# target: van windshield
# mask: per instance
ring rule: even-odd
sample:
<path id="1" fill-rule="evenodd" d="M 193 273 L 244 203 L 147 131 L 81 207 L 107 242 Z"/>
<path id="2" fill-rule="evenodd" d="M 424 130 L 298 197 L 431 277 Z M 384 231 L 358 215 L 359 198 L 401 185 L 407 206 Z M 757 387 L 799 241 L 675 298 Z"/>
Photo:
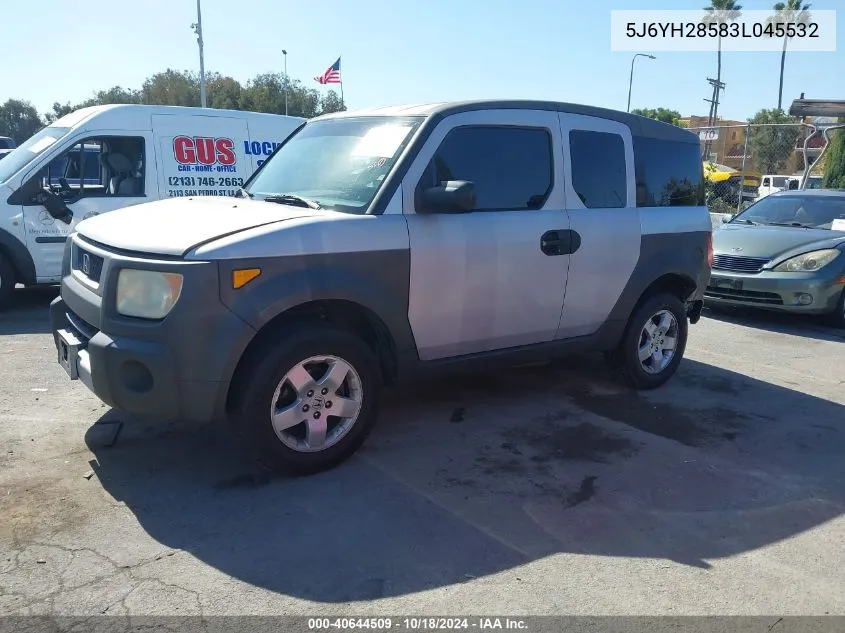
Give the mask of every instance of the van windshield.
<path id="1" fill-rule="evenodd" d="M 279 196 L 297 196 L 317 203 L 322 207 L 349 213 L 365 213 L 396 161 L 421 123 L 422 117 L 362 117 L 330 119 L 308 123 L 278 150 L 262 167 L 245 188 L 248 193 L 261 199 Z"/>
<path id="2" fill-rule="evenodd" d="M 70 131 L 70 128 L 56 127 L 45 127 L 26 141 L 0 161 L 0 185 L 6 182 L 14 175 Z"/>

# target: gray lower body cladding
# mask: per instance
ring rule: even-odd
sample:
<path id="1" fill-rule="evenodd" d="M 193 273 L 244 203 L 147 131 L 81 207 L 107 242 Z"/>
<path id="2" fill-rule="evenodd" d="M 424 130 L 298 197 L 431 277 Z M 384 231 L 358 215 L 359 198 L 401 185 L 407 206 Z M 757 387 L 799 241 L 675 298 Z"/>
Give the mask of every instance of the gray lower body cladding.
<path id="1" fill-rule="evenodd" d="M 215 263 L 173 262 L 152 266 L 184 272 L 183 294 L 168 317 L 157 323 L 119 316 L 113 307 L 116 278 L 104 279 L 102 297 L 68 274 L 62 282 L 62 295 L 51 304 L 52 330 L 71 329 L 85 341 L 90 364 L 90 386 L 98 397 L 115 408 L 140 415 L 205 421 L 225 416 L 229 390 L 240 361 L 256 334 L 280 316 L 303 306 L 327 305 L 359 315 L 365 314 L 385 336 L 377 344 L 393 343 L 389 355 L 396 378 L 407 379 L 425 372 L 461 368 L 464 372 L 478 366 L 487 369 L 494 360 L 509 363 L 549 358 L 575 353 L 614 349 L 619 342 L 632 313 L 646 289 L 660 279 L 684 289 L 684 298 L 691 307 L 699 304 L 710 274 L 706 259 L 707 231 L 642 235 L 640 258 L 604 323 L 588 335 L 438 361 L 420 362 L 408 317 L 410 252 L 404 249 L 219 261 Z M 261 275 L 240 289 L 231 287 L 234 270 L 259 267 Z"/>

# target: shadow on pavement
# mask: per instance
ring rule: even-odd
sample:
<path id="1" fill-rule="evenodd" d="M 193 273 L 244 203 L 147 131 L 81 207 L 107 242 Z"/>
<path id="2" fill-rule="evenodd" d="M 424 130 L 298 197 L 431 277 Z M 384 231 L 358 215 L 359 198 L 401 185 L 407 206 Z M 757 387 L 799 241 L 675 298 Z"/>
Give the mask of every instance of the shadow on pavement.
<path id="1" fill-rule="evenodd" d="M 514 569 L 527 562 L 559 553 L 660 558 L 707 569 L 709 559 L 735 555 L 778 542 L 840 516 L 843 500 L 844 406 L 687 359 L 670 385 L 650 393 L 634 393 L 616 383 L 590 358 L 564 363 L 439 382 L 393 392 L 377 428 L 358 455 L 334 470 L 309 478 L 264 480 L 256 476 L 249 459 L 221 426 L 126 424 L 119 441 L 109 449 L 101 442 L 99 424 L 91 428 L 85 440 L 97 457 L 92 466 L 108 494 L 125 503 L 152 538 L 251 585 L 314 601 L 333 603 L 408 594 Z"/>
<path id="2" fill-rule="evenodd" d="M 16 289 L 10 305 L 0 311 L 0 335 L 19 334 L 50 333 L 51 329 L 49 319 L 49 306 L 51 302 L 59 293 L 59 286 L 38 286 L 30 288 L 20 288 Z"/>
<path id="3" fill-rule="evenodd" d="M 702 314 L 703 317 L 724 322 L 733 323 L 771 332 L 792 335 L 824 341 L 839 342 L 845 342 L 845 331 L 827 325 L 823 317 L 814 315 L 798 315 L 786 313 L 782 313 L 738 307 L 739 308 L 705 308 Z"/>

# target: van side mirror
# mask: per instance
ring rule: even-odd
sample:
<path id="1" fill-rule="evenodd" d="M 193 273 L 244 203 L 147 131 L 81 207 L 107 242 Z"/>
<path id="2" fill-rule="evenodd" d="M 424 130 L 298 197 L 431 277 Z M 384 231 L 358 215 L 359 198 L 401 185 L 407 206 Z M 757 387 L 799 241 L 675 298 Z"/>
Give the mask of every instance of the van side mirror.
<path id="1" fill-rule="evenodd" d="M 58 220 L 69 225 L 73 217 L 73 213 L 67 206 L 61 197 L 51 192 L 45 190 L 41 195 L 40 202 L 54 219 Z"/>
<path id="2" fill-rule="evenodd" d="M 476 205 L 476 199 L 474 183 L 467 181 L 444 181 L 437 186 L 425 189 L 422 193 L 419 207 L 417 211 L 421 213 L 460 213 L 472 210 Z"/>

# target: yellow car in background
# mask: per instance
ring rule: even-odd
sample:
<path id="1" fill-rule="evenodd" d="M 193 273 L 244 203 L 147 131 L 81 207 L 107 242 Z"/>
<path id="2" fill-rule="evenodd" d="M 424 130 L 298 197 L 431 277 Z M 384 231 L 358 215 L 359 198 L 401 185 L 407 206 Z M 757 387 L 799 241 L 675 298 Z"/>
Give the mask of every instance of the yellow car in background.
<path id="1" fill-rule="evenodd" d="M 761 175 L 751 172 L 743 174 L 734 168 L 716 163 L 705 161 L 703 165 L 705 179 L 715 185 L 716 195 L 730 204 L 737 204 L 740 200 L 740 195 L 743 202 L 750 202 L 756 199 L 761 181 Z"/>

